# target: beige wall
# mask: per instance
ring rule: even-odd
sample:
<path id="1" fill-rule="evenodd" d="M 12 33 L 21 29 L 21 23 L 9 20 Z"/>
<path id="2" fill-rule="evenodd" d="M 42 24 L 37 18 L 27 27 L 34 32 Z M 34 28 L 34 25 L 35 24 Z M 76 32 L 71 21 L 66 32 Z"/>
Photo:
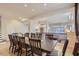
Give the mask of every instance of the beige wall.
<path id="1" fill-rule="evenodd" d="M 45 32 L 48 32 L 48 28 L 49 24 L 63 23 L 69 23 L 70 24 L 71 23 L 72 24 L 71 29 L 72 33 L 73 32 L 75 31 L 74 27 L 75 28 L 74 22 L 75 24 L 74 15 L 74 6 L 73 8 L 67 9 L 67 10 L 63 12 L 63 9 L 62 12 L 59 12 L 54 15 L 52 14 L 45 17 L 38 17 L 40 18 L 35 17 L 35 18 L 31 20 L 31 32 L 35 32 L 35 27 L 40 24 L 38 24 L 39 22 L 39 21 L 44 24 L 46 25 L 46 29 Z M 69 19 L 69 17 L 70 17 L 70 18 Z"/>
<path id="2" fill-rule="evenodd" d="M 1 24 L 2 27 L 1 28 L 2 32 L 1 30 L 2 34 L 2 38 L 8 40 L 8 34 L 16 32 L 19 33 L 19 32 L 23 33 L 28 32 L 28 26 L 27 25 L 22 23 L 19 21 L 15 20 L 11 20 L 2 18 L 1 21 L 2 19 L 2 26 Z"/>

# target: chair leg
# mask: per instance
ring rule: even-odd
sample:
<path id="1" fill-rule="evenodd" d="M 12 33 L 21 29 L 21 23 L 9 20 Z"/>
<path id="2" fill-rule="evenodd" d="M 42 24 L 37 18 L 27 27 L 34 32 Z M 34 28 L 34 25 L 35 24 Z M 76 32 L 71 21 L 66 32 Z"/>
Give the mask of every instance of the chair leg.
<path id="1" fill-rule="evenodd" d="M 19 56 L 20 50 L 21 49 L 18 49 L 17 56 Z"/>
<path id="2" fill-rule="evenodd" d="M 33 55 L 33 50 L 32 52 L 32 57 Z"/>
<path id="3" fill-rule="evenodd" d="M 12 44 L 10 42 L 9 52 L 11 50 Z"/>
<path id="4" fill-rule="evenodd" d="M 14 55 L 16 51 L 16 45 L 14 49 Z"/>
<path id="5" fill-rule="evenodd" d="M 13 53 L 14 47 L 13 45 L 12 49 L 12 53 Z"/>
<path id="6" fill-rule="evenodd" d="M 27 47 L 26 49 L 26 57 L 27 55 Z"/>
<path id="7" fill-rule="evenodd" d="M 10 44 L 9 50 L 10 52 L 11 46 Z"/>
<path id="8" fill-rule="evenodd" d="M 31 47 L 32 57 L 33 55 L 33 49 Z"/>
<path id="9" fill-rule="evenodd" d="M 20 57 L 22 53 L 22 48 L 20 51 Z"/>
<path id="10" fill-rule="evenodd" d="M 17 50 L 17 56 L 19 56 L 19 47 Z"/>

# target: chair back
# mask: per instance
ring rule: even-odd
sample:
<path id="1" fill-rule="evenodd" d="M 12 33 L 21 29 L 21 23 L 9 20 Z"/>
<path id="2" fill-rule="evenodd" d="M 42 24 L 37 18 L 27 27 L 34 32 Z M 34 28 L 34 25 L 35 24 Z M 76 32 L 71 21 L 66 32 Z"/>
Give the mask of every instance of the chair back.
<path id="1" fill-rule="evenodd" d="M 65 54 L 68 43 L 68 40 L 66 39 L 62 40 L 58 40 L 58 42 L 60 42 L 64 41 L 64 42 L 63 45 L 64 43 L 62 51 L 62 56 L 66 55 Z"/>
<path id="2" fill-rule="evenodd" d="M 24 48 L 25 46 L 25 37 L 19 37 L 19 46 L 20 48 Z"/>
<path id="3" fill-rule="evenodd" d="M 19 38 L 18 40 L 18 36 L 14 35 L 12 37 L 14 45 L 18 44 Z"/>
<path id="4" fill-rule="evenodd" d="M 66 40 L 64 45 L 63 49 L 62 53 L 63 52 L 62 56 L 64 56 L 68 45 L 68 40 Z"/>
<path id="5" fill-rule="evenodd" d="M 53 38 L 53 33 L 46 33 L 45 38 L 48 39 L 52 40 Z"/>
<path id="6" fill-rule="evenodd" d="M 30 45 L 33 47 L 41 49 L 41 41 L 42 40 L 31 38 L 29 40 Z"/>
<path id="7" fill-rule="evenodd" d="M 25 37 L 29 37 L 29 33 L 25 33 L 24 35 Z"/>
<path id="8" fill-rule="evenodd" d="M 42 37 L 42 33 L 36 33 L 36 38 L 41 39 Z"/>
<path id="9" fill-rule="evenodd" d="M 13 42 L 12 35 L 10 34 L 8 35 L 10 42 L 11 44 Z"/>
<path id="10" fill-rule="evenodd" d="M 40 55 L 42 55 L 41 46 L 41 40 L 32 38 L 30 38 L 29 41 L 31 47 L 32 55 L 34 54 L 42 56 Z"/>
<path id="11" fill-rule="evenodd" d="M 31 38 L 35 38 L 35 33 L 31 33 Z"/>

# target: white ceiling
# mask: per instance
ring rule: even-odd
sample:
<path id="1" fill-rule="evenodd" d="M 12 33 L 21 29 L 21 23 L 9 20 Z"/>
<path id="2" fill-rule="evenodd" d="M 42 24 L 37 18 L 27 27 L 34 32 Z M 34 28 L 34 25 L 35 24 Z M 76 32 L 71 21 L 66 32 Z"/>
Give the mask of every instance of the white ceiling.
<path id="1" fill-rule="evenodd" d="M 47 3 L 47 4 L 45 7 L 43 3 L 27 3 L 27 7 L 24 7 L 24 3 L 0 3 L 0 15 L 3 17 L 11 19 L 11 18 L 14 19 L 19 17 L 23 17 L 30 18 L 30 19 L 41 15 L 44 14 L 48 13 L 49 11 L 49 14 L 52 10 L 52 12 L 56 12 L 56 10 L 61 10 L 69 8 L 73 6 L 75 4 L 67 3 L 56 3 L 58 4 L 54 3 Z M 34 11 L 31 10 L 34 9 Z"/>

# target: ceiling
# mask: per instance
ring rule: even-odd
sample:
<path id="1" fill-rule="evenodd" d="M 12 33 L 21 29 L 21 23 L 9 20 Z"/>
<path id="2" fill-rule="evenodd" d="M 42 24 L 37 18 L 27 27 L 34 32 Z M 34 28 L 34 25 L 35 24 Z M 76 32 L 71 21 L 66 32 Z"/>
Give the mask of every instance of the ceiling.
<path id="1" fill-rule="evenodd" d="M 19 17 L 24 17 L 30 19 L 34 18 L 35 17 L 39 16 L 43 14 L 43 15 L 47 13 L 50 13 L 52 10 L 52 12 L 56 12 L 56 10 L 61 10 L 69 8 L 73 6 L 73 4 L 69 3 L 46 3 L 48 4 L 40 3 L 26 3 L 26 6 L 25 3 L 0 3 L 0 15 L 5 18 L 8 19 L 15 19 Z M 25 4 L 26 7 L 24 7 Z"/>

